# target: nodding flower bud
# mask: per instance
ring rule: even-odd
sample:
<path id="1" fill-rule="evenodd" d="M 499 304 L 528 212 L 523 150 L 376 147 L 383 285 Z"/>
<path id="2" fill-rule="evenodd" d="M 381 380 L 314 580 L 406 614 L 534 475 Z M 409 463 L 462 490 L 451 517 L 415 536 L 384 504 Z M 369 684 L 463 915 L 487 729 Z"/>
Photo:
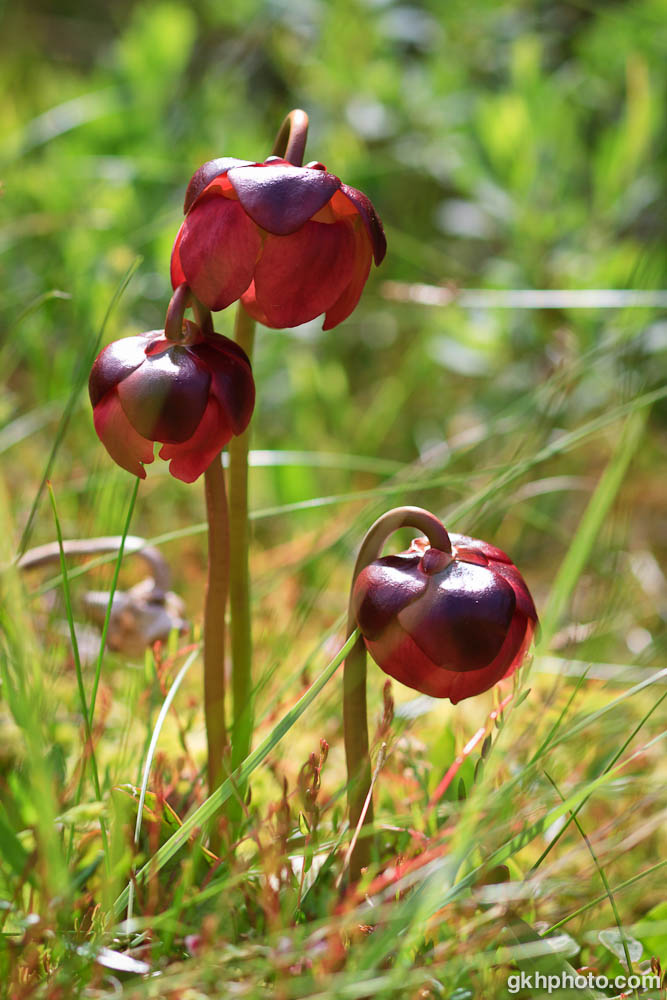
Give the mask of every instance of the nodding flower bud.
<path id="1" fill-rule="evenodd" d="M 534 603 L 522 576 L 506 554 L 495 546 L 463 535 L 451 534 L 451 553 L 435 550 L 424 536 L 414 540 L 407 551 L 377 559 L 361 570 L 353 588 L 352 607 L 369 653 L 382 670 L 405 685 L 433 697 L 448 698 L 454 703 L 484 692 L 522 665 L 538 621 Z"/>
<path id="2" fill-rule="evenodd" d="M 167 339 L 161 329 L 110 343 L 97 357 L 90 375 L 89 390 L 96 433 L 115 462 L 135 475 L 145 479 L 144 465 L 154 461 L 154 442 L 161 442 L 160 457 L 170 461 L 170 474 L 185 482 L 193 482 L 205 471 L 231 437 L 242 433 L 248 424 L 254 407 L 255 390 L 250 363 L 244 351 L 229 339 L 215 333 L 205 333 L 193 323 L 186 322 L 183 343 Z"/>
<path id="3" fill-rule="evenodd" d="M 185 282 L 209 309 L 220 310 L 239 299 L 254 318 L 272 328 L 294 327 L 325 313 L 324 330 L 341 323 L 356 307 L 369 273 L 372 257 L 378 265 L 385 255 L 386 242 L 382 225 L 369 199 L 361 192 L 345 184 L 317 161 L 300 167 L 274 155 L 261 164 L 227 157 L 210 161 L 198 169 L 188 185 L 185 202 L 186 217 L 177 236 L 172 253 L 171 270 L 173 288 Z"/>

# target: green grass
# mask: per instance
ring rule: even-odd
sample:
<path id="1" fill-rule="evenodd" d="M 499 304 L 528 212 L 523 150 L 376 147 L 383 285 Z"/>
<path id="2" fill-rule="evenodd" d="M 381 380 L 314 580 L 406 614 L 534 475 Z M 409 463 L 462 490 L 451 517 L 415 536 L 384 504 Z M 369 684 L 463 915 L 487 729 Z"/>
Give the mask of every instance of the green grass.
<path id="1" fill-rule="evenodd" d="M 667 908 L 664 897 L 667 544 L 664 527 L 667 336 L 661 308 L 505 308 L 396 302 L 382 282 L 448 283 L 472 289 L 665 289 L 665 0 L 609 4 L 310 1 L 297 6 L 253 0 L 223 4 L 133 1 L 121 8 L 73 3 L 56 11 L 36 2 L 1 10 L 0 265 L 3 269 L 0 526 L 0 997 L 122 997 L 467 998 L 508 996 L 507 975 L 594 967 L 609 978 L 622 974 L 625 948 L 637 972 L 654 956 L 667 966 Z M 254 370 L 258 388 L 250 477 L 256 718 L 253 750 L 235 779 L 250 786 L 235 857 L 216 866 L 206 847 L 206 828 L 234 787 L 230 781 L 207 800 L 199 646 L 205 578 L 204 491 L 175 482 L 158 461 L 138 488 L 114 466 L 94 434 L 84 383 L 98 344 L 162 324 L 169 293 L 168 262 L 187 179 L 200 162 L 221 154 L 262 159 L 285 112 L 299 105 L 312 115 L 307 155 L 369 194 L 387 226 L 389 253 L 348 322 L 324 335 L 316 322 L 296 331 L 258 331 Z M 349 580 L 358 543 L 379 513 L 402 502 L 427 506 L 451 529 L 486 538 L 510 552 L 532 589 L 543 625 L 532 664 L 500 690 L 453 706 L 421 699 L 394 683 L 395 712 L 375 783 L 375 857 L 359 891 L 337 887 L 352 834 L 346 822 L 340 671 Z M 160 546 L 187 607 L 190 631 L 137 661 L 105 647 L 87 654 L 80 599 L 87 589 L 124 589 L 138 579 L 134 560 L 107 556 L 21 575 L 12 567 L 20 548 L 66 538 L 131 533 Z M 299 775 L 324 738 L 329 746 L 314 814 L 302 799 Z M 383 674 L 369 665 L 370 736 L 385 712 Z M 437 805 L 428 805 L 445 772 L 483 726 L 478 740 Z M 231 334 L 232 309 L 216 315 L 216 329 Z M 489 714 L 512 690 L 516 695 L 500 719 Z M 125 920 L 133 875 L 132 920 Z"/>

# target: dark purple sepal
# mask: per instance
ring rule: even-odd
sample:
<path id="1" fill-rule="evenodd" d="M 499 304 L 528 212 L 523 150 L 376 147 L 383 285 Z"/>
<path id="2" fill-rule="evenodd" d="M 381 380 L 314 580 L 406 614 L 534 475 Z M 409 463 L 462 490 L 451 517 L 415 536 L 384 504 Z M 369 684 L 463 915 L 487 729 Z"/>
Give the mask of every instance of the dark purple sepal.
<path id="1" fill-rule="evenodd" d="M 375 264 L 379 265 L 385 257 L 387 247 L 386 238 L 382 223 L 369 198 L 357 189 L 343 183 L 340 187 L 341 192 L 352 202 L 357 209 L 367 231 L 371 242 Z"/>
<path id="2" fill-rule="evenodd" d="M 324 206 L 341 186 L 340 180 L 334 175 L 318 170 L 269 163 L 265 165 L 241 167 L 229 171 L 228 178 L 248 216 L 261 228 L 274 235 L 282 236 L 295 233 Z"/>
<path id="3" fill-rule="evenodd" d="M 122 408 L 134 428 L 145 438 L 166 443 L 178 443 L 186 441 L 194 434 L 206 407 L 211 377 L 203 363 L 197 361 L 193 351 L 174 344 L 167 349 L 146 359 L 144 364 L 120 383 L 118 393 Z"/>
<path id="4" fill-rule="evenodd" d="M 524 580 L 517 568 L 512 564 L 497 563 L 493 568 L 495 573 L 508 581 L 514 589 L 518 609 L 530 620 L 537 622 L 537 612 L 532 597 Z"/>
<path id="5" fill-rule="evenodd" d="M 408 556 L 399 554 L 381 558 L 373 562 L 360 573 L 353 590 L 353 609 L 363 635 L 370 640 L 378 639 L 402 609 L 421 596 L 426 589 L 428 579 L 419 569 L 420 560 L 418 556 Z"/>
<path id="6" fill-rule="evenodd" d="M 401 611 L 398 616 L 399 623 L 431 661 L 450 670 L 463 671 L 481 669 L 493 661 L 502 647 L 513 619 L 516 606 L 514 590 L 507 581 L 496 576 L 490 569 L 454 561 L 443 572 L 429 578 L 429 585 L 420 600 Z"/>
<path id="7" fill-rule="evenodd" d="M 210 373 L 211 381 L 211 392 L 219 404 L 234 434 L 237 435 L 243 432 L 249 423 L 254 408 L 255 394 L 255 387 L 250 365 L 246 355 L 237 345 L 230 341 L 231 349 L 225 350 L 206 342 L 197 345 L 193 351 Z M 219 340 L 228 341 L 220 336 Z"/>
<path id="8" fill-rule="evenodd" d="M 234 340 L 216 332 L 203 334 L 197 344 L 203 344 L 217 352 L 224 355 L 231 354 L 251 369 L 251 364 L 247 354 Z"/>
<path id="9" fill-rule="evenodd" d="M 184 215 L 188 212 L 198 197 L 211 181 L 225 173 L 231 168 L 252 165 L 254 161 L 249 161 L 232 157 L 221 157 L 206 162 L 193 174 L 187 187 L 184 202 Z"/>
<path id="10" fill-rule="evenodd" d="M 146 360 L 146 352 L 153 339 L 158 339 L 163 336 L 163 331 L 152 331 L 145 334 L 129 337 L 110 343 L 98 356 L 93 365 L 89 379 L 89 394 L 93 408 L 97 405 L 106 393 L 138 368 Z"/>

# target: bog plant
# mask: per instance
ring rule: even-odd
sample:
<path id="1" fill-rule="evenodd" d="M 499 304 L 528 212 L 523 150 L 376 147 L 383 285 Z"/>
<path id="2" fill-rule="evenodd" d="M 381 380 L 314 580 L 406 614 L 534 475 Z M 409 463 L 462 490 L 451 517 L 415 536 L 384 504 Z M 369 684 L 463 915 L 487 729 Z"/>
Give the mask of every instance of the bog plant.
<path id="1" fill-rule="evenodd" d="M 142 479 L 157 441 L 173 475 L 189 484 L 204 475 L 209 532 L 209 571 L 204 613 L 204 694 L 210 796 L 248 755 L 253 731 L 247 481 L 249 425 L 255 400 L 251 363 L 255 320 L 275 329 L 303 324 L 323 314 L 325 331 L 345 320 L 359 301 L 373 261 L 380 265 L 387 249 L 382 224 L 368 198 L 314 161 L 302 167 L 308 124 L 306 113 L 296 110 L 286 117 L 271 155 L 263 163 L 225 157 L 209 161 L 196 171 L 185 194 L 185 218 L 174 243 L 171 262 L 172 295 L 163 329 L 111 343 L 95 360 L 89 384 L 96 431 L 114 461 Z M 354 574 L 348 622 L 348 642 L 354 638 L 344 669 L 344 718 L 350 824 L 353 834 L 349 876 L 356 882 L 370 858 L 371 837 L 358 835 L 372 817 L 365 681 L 366 648 L 384 671 L 407 686 L 454 703 L 485 691 L 520 667 L 532 639 L 538 617 L 524 580 L 505 552 L 483 541 L 448 533 L 434 514 L 407 506 L 386 513 L 372 526 L 362 543 Z M 423 532 L 406 553 L 382 558 L 382 549 L 390 534 L 407 524 Z M 211 313 L 228 307 L 238 301 L 234 342 L 214 332 Z M 230 599 L 232 690 L 231 729 L 227 728 L 228 696 L 225 684 L 227 595 Z M 220 451 L 228 444 L 229 452 L 229 505 Z M 230 822 L 238 817 L 238 802 L 227 811 Z"/>

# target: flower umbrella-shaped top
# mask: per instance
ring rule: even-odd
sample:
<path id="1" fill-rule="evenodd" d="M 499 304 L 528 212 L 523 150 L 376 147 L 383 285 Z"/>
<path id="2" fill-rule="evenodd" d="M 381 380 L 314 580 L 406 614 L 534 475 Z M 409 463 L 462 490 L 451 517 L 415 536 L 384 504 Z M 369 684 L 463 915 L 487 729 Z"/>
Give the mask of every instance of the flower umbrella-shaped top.
<path id="1" fill-rule="evenodd" d="M 462 535 L 450 534 L 451 553 L 431 547 L 426 537 L 414 539 L 408 551 L 374 560 L 360 572 L 353 589 L 353 607 L 366 647 L 379 667 L 402 683 L 431 696 L 448 698 L 454 703 L 487 690 L 504 677 L 513 673 L 522 663 L 537 625 L 537 613 L 525 581 L 506 553 L 489 543 Z"/>
<path id="2" fill-rule="evenodd" d="M 325 313 L 324 329 L 331 329 L 347 317 L 355 308 L 369 273 L 372 259 L 379 264 L 387 252 L 382 224 L 367 196 L 344 183 L 317 161 L 300 168 L 278 157 L 269 157 L 263 164 L 225 157 L 207 162 L 195 173 L 188 186 L 185 202 L 186 217 L 177 236 L 172 253 L 171 273 L 174 289 L 184 281 L 209 309 L 220 310 L 240 298 L 250 315 L 271 328 L 294 327 Z"/>
<path id="3" fill-rule="evenodd" d="M 98 355 L 91 372 L 89 386 L 95 429 L 110 455 L 122 467 L 142 478 L 146 475 L 144 465 L 153 461 L 154 442 L 162 442 L 160 457 L 170 461 L 170 473 L 185 482 L 192 482 L 202 474 L 228 441 L 245 430 L 253 411 L 255 391 L 250 363 L 245 353 L 231 340 L 215 333 L 204 333 L 193 323 L 187 321 L 188 343 L 176 343 L 166 338 L 161 330 L 121 339 L 110 344 Z"/>

